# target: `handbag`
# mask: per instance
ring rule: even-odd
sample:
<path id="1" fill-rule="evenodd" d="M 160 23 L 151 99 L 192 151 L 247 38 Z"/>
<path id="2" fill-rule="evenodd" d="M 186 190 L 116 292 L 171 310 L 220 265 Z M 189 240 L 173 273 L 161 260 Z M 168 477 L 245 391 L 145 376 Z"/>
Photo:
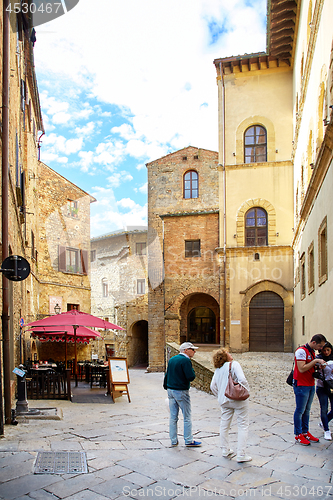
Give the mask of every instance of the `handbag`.
<path id="1" fill-rule="evenodd" d="M 293 382 L 294 368 L 294 363 L 293 361 L 293 366 L 286 380 L 286 383 L 291 386 L 293 386 Z"/>
<path id="2" fill-rule="evenodd" d="M 229 373 L 227 385 L 225 392 L 225 396 L 229 398 L 229 399 L 242 401 L 247 399 L 248 397 L 249 399 L 249 391 L 243 386 L 237 382 L 234 381 L 232 377 L 231 370 L 231 366 L 232 362 L 230 362 L 229 367 Z"/>

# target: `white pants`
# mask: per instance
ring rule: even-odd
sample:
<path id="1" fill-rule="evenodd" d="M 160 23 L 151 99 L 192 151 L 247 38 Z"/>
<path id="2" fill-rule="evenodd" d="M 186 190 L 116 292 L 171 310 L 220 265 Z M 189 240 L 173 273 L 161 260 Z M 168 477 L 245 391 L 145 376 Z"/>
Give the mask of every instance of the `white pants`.
<path id="1" fill-rule="evenodd" d="M 231 400 L 226 402 L 221 405 L 221 414 L 220 433 L 222 452 L 225 453 L 229 451 L 229 430 L 234 413 L 237 419 L 238 433 L 238 437 L 237 456 L 241 456 L 245 455 L 245 452 L 247 441 L 249 422 L 248 412 L 249 406 L 249 401 L 248 399 L 244 401 L 233 401 Z"/>

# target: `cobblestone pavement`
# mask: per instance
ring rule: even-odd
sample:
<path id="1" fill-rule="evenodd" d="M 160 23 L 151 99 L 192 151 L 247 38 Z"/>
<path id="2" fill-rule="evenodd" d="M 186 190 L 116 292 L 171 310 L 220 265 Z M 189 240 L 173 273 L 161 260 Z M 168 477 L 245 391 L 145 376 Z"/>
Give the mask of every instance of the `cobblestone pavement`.
<path id="1" fill-rule="evenodd" d="M 193 427 L 195 438 L 203 442 L 202 448 L 185 448 L 182 436 L 182 419 L 179 423 L 179 446 L 171 449 L 168 434 L 168 409 L 165 392 L 162 387 L 163 373 L 147 373 L 142 369 L 130 369 L 131 382 L 129 388 L 132 403 L 128 403 L 126 395 L 118 398 L 114 404 L 81 404 L 64 401 L 29 401 L 29 408 L 47 408 L 56 406 L 63 411 L 63 420 L 29 420 L 16 426 L 5 426 L 5 437 L 0 440 L 0 499 L 41 500 L 69 499 L 74 500 L 93 500 L 135 498 L 190 499 L 219 498 L 234 499 L 255 498 L 310 499 L 333 498 L 332 468 L 333 464 L 333 443 L 322 439 L 322 430 L 318 427 L 319 409 L 316 397 L 311 411 L 311 432 L 321 438 L 319 443 L 306 447 L 294 444 L 293 425 L 294 398 L 291 388 L 284 382 L 292 365 L 292 354 L 243 353 L 233 356 L 240 362 L 251 385 L 250 408 L 250 430 L 248 442 L 248 452 L 253 458 L 252 462 L 241 464 L 221 457 L 219 434 L 220 409 L 214 396 L 191 388 Z M 34 462 L 39 451 L 84 451 L 87 457 L 88 474 L 34 474 Z M 231 445 L 236 446 L 237 430 L 233 422 L 231 429 Z M 201 356 L 211 356 L 203 352 Z"/>

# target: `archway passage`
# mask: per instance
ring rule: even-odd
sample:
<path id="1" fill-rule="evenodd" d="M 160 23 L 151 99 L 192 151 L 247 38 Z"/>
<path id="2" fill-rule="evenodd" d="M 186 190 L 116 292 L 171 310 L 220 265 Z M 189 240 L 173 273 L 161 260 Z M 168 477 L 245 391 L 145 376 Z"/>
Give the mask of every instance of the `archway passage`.
<path id="1" fill-rule="evenodd" d="M 259 352 L 284 352 L 284 304 L 282 298 L 276 293 L 268 291 L 264 291 L 259 293 L 252 298 L 249 308 L 249 350 Z"/>
<path id="2" fill-rule="evenodd" d="M 132 330 L 132 340 L 130 350 L 129 362 L 129 366 L 136 366 L 141 365 L 148 366 L 148 322 L 144 320 L 140 320 L 133 325 Z"/>

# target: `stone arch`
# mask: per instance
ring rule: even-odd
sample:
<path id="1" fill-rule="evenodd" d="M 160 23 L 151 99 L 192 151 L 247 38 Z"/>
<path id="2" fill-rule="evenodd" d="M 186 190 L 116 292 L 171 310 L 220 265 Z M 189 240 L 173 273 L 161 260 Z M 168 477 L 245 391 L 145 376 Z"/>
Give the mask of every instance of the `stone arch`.
<path id="1" fill-rule="evenodd" d="M 179 310 L 181 305 L 187 297 L 188 297 L 195 294 L 200 294 L 200 293 L 209 295 L 213 297 L 216 301 L 218 304 L 219 302 L 219 293 L 208 289 L 204 287 L 192 287 L 186 292 L 188 293 L 181 293 L 177 298 L 172 305 L 168 310 L 173 313 L 179 314 Z"/>
<path id="2" fill-rule="evenodd" d="M 292 344 L 292 332 L 293 320 L 292 316 L 293 308 L 293 290 L 288 290 L 280 284 L 270 280 L 262 280 L 250 286 L 243 292 L 244 296 L 241 303 L 241 319 L 242 341 L 242 351 L 245 352 L 249 350 L 249 308 L 251 300 L 254 296 L 263 291 L 270 291 L 275 293 L 280 296 L 284 304 L 284 352 L 292 352 L 293 347 Z"/>
<path id="3" fill-rule="evenodd" d="M 189 326 L 188 321 L 190 312 L 194 309 L 198 307 L 208 308 L 212 310 L 215 316 L 215 320 L 216 320 L 214 329 L 215 333 L 215 342 L 211 342 L 219 344 L 220 313 L 219 298 L 217 293 L 210 293 L 209 290 L 203 288 L 196 291 L 191 290 L 191 293 L 183 294 L 177 299 L 177 311 L 179 334 L 179 343 L 189 340 L 188 336 L 189 332 L 188 328 Z M 198 339 L 197 342 L 201 343 Z"/>
<path id="4" fill-rule="evenodd" d="M 257 198 L 255 199 L 250 199 L 243 203 L 243 204 L 239 209 L 236 218 L 236 238 L 237 246 L 245 247 L 245 214 L 250 208 L 255 207 L 260 207 L 266 210 L 268 217 L 268 226 L 267 230 L 268 240 L 268 245 L 276 245 L 276 212 L 274 206 L 268 201 L 262 198 Z"/>
<path id="5" fill-rule="evenodd" d="M 252 125 L 261 125 L 266 129 L 267 133 L 267 162 L 275 161 L 276 157 L 275 136 L 275 131 L 274 127 L 273 122 L 266 117 L 258 115 L 254 115 L 242 121 L 238 126 L 236 132 L 236 164 L 244 164 L 244 134 L 247 129 Z"/>
<path id="6" fill-rule="evenodd" d="M 140 320 L 132 323 L 129 329 L 129 333 L 130 341 L 128 345 L 128 366 L 143 365 L 148 365 L 148 321 L 144 320 Z"/>

